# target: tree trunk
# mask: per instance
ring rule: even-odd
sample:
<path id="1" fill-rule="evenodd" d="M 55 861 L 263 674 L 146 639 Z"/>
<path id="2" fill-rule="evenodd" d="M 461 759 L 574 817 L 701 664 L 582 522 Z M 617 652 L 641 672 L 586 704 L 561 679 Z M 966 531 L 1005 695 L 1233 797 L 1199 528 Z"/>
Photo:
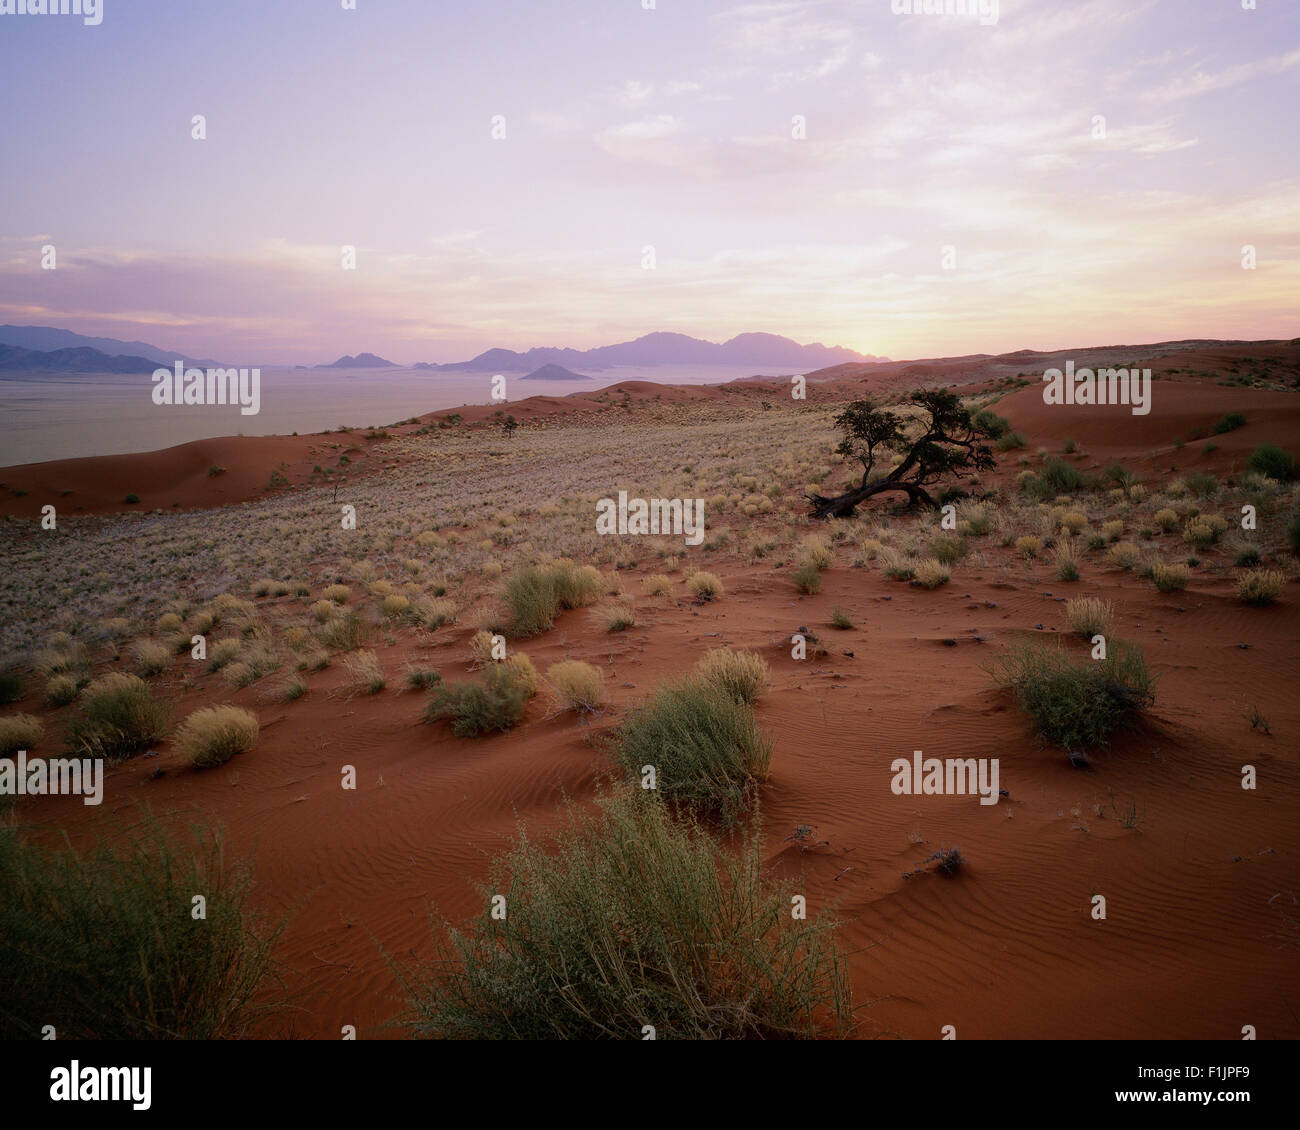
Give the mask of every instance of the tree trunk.
<path id="1" fill-rule="evenodd" d="M 925 489 L 914 483 L 883 478 L 835 497 L 816 495 L 806 496 L 813 507 L 811 516 L 824 519 L 850 517 L 858 506 L 874 495 L 892 491 L 901 491 L 909 496 L 909 505 L 921 504 L 937 510 L 937 504 Z"/>

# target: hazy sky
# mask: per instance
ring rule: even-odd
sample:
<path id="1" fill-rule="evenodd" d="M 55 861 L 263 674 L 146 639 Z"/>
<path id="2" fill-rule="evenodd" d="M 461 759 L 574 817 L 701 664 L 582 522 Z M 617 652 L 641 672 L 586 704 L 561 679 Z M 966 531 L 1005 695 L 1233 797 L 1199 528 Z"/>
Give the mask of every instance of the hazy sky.
<path id="1" fill-rule="evenodd" d="M 962 15 L 893 14 L 890 0 L 656 0 L 440 0 L 260 0 L 105 0 L 99 27 L 73 16 L 0 15 L 0 322 L 49 324 L 235 360 L 308 363 L 366 349 L 402 362 L 461 360 L 489 346 L 600 345 L 664 328 L 717 340 L 758 329 L 899 358 L 1189 337 L 1291 337 L 1300 334 L 1300 2 L 1291 0 L 1115 0 L 1001 0 L 995 25 Z M 357 270 L 340 269 L 341 246 L 357 247 Z M 57 270 L 40 269 L 42 245 L 57 247 Z M 207 140 L 191 139 L 194 114 L 206 115 Z M 1242 270 L 1243 245 L 1256 247 L 1257 269 Z M 492 138 L 493 115 L 505 116 L 505 139 Z M 942 269 L 945 244 L 955 249 L 955 270 Z M 806 139 L 792 137 L 795 115 L 806 119 Z M 643 269 L 644 246 L 655 247 L 655 270 Z"/>

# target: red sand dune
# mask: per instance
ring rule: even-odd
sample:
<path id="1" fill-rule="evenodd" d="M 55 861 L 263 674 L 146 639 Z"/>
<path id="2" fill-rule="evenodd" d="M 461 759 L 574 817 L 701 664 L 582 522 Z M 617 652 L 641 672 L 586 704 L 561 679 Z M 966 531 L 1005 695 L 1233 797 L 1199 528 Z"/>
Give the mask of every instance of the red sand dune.
<path id="1" fill-rule="evenodd" d="M 281 955 L 307 995 L 293 1022 L 299 1035 L 335 1039 L 345 1023 L 377 1036 L 402 1003 L 380 946 L 397 960 L 428 952 L 427 902 L 457 921 L 477 912 L 488 860 L 525 822 L 535 837 L 559 824 L 563 796 L 587 803 L 608 764 L 592 739 L 660 680 L 681 670 L 684 656 L 724 644 L 762 651 L 772 666 L 773 685 L 756 709 L 775 740 L 772 778 L 763 791 L 766 856 L 776 871 L 801 878 L 811 907 L 835 904 L 847 946 L 864 1032 L 933 1040 L 950 1023 L 962 1038 L 1237 1038 L 1248 1023 L 1264 1038 L 1299 1038 L 1300 756 L 1300 702 L 1293 689 L 1300 648 L 1300 602 L 1292 591 L 1273 609 L 1246 608 L 1232 596 L 1230 576 L 1198 576 L 1187 592 L 1162 596 L 1130 572 L 1090 568 L 1086 593 L 1114 601 L 1123 638 L 1139 644 L 1162 679 L 1150 721 L 1082 771 L 1036 741 L 1024 716 L 991 683 L 982 665 L 1018 637 L 1066 634 L 1064 599 L 1082 592 L 1055 580 L 1050 562 L 1020 563 L 987 542 L 988 566 L 961 566 L 950 585 L 929 593 L 837 561 L 817 596 L 799 596 L 785 575 L 751 562 L 718 565 L 727 595 L 709 606 L 663 598 L 639 600 L 636 627 L 607 637 L 581 612 L 566 613 L 550 632 L 521 646 L 540 668 L 573 654 L 601 654 L 614 704 L 594 725 L 532 703 L 521 731 L 470 741 L 419 724 L 421 696 L 391 688 L 376 696 L 346 697 L 337 666 L 310 678 L 309 694 L 293 704 L 268 703 L 256 687 L 232 692 L 212 678 L 188 689 L 171 679 L 178 715 L 219 700 L 254 708 L 263 723 L 259 748 L 212 772 L 187 770 L 169 749 L 111 770 L 106 807 L 126 818 L 142 800 L 159 812 L 208 814 L 224 823 L 233 852 L 252 856 L 262 908 L 291 916 Z M 1045 407 L 1038 385 L 1009 394 L 997 406 L 1030 441 L 1058 451 L 1065 436 L 1077 439 L 1087 461 L 1151 464 L 1151 470 L 1240 467 L 1249 448 L 1266 439 L 1296 447 L 1300 409 L 1292 395 L 1159 382 L 1150 414 Z M 86 503 L 141 489 L 144 472 L 172 478 L 155 505 L 220 503 L 217 487 L 256 489 L 286 452 L 305 462 L 322 437 L 207 442 L 136 456 L 8 470 L 4 480 L 70 484 Z M 921 747 L 927 756 L 999 757 L 1006 799 L 985 808 L 969 798 L 917 797 L 902 803 L 890 792 L 890 761 Z M 440 629 L 430 644 L 380 647 L 384 667 L 395 675 L 407 661 L 463 676 L 469 628 Z M 46 827 L 88 831 L 105 815 L 71 798 L 29 798 L 23 812 Z M 1173 441 L 1240 409 L 1250 426 L 1221 437 L 1211 457 Z M 938 847 L 960 845 L 969 863 L 957 877 L 905 876 Z M 508 407 L 516 417 L 600 408 L 592 398 L 535 397 Z M 831 649 L 823 660 L 792 661 L 789 636 L 809 625 Z M 1242 715 L 1253 704 L 1272 717 L 1273 736 L 1252 731 Z M 798 824 L 813 825 L 819 846 L 803 852 L 788 837 Z M 1124 828 L 1115 815 L 1131 801 L 1144 815 L 1140 829 Z M 637 394 L 676 398 L 723 393 L 637 387 Z M 835 606 L 846 610 L 858 627 L 838 632 L 826 627 Z M 340 765 L 358 767 L 358 791 L 339 789 Z M 1240 788 L 1241 765 L 1258 767 L 1259 790 Z M 1108 920 L 1091 920 L 1093 894 L 1107 896 Z M 205 479 L 212 461 L 231 467 L 227 483 Z"/>

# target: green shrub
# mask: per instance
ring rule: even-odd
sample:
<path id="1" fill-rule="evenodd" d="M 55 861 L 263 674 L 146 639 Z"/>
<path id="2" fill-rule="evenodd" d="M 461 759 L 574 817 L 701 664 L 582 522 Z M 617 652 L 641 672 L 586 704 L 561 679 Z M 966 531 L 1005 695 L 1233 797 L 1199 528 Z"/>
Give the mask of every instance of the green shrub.
<path id="1" fill-rule="evenodd" d="M 727 821 L 733 820 L 755 795 L 757 785 L 766 778 L 772 752 L 772 741 L 760 730 L 751 707 L 724 688 L 697 678 L 685 678 L 661 687 L 649 701 L 634 710 L 614 734 L 615 759 L 626 772 L 639 779 L 645 766 L 654 766 L 657 791 L 667 799 L 721 815 Z"/>
<path id="2" fill-rule="evenodd" d="M 1154 701 L 1155 680 L 1149 673 L 1140 649 L 1113 642 L 1105 660 L 1082 659 L 1076 663 L 1062 647 L 1027 641 L 1011 649 L 995 666 L 993 674 L 999 684 L 1015 692 L 1019 707 L 1033 718 L 1039 735 L 1071 752 L 1105 747 L 1114 731 L 1133 723 L 1142 710 Z"/>
<path id="3" fill-rule="evenodd" d="M 831 626 L 839 630 L 848 630 L 854 628 L 854 623 L 852 619 L 848 614 L 838 607 L 833 609 L 831 620 Z"/>
<path id="4" fill-rule="evenodd" d="M 835 923 L 824 915 L 798 921 L 790 915 L 791 886 L 769 878 L 758 836 L 747 839 L 739 851 L 725 850 L 693 822 L 673 819 L 654 796 L 631 792 L 603 800 L 596 817 L 571 812 L 569 824 L 545 850 L 521 836 L 511 853 L 495 862 L 478 923 L 468 929 L 437 928 L 433 965 L 398 971 L 412 1003 L 407 1021 L 416 1035 L 439 1039 L 644 1039 L 647 1025 L 663 1040 L 844 1037 L 852 1026 L 851 992 L 845 963 L 836 946 Z M 504 895 L 509 912 L 502 922 L 491 917 L 491 896 Z"/>
<path id="5" fill-rule="evenodd" d="M 0 825 L 0 1039 L 40 1039 L 47 1024 L 54 1027 L 60 1040 L 222 1039 L 250 1036 L 255 1022 L 277 1008 L 263 1003 L 271 967 L 271 950 L 279 931 L 264 932 L 247 911 L 250 880 L 246 869 L 226 866 L 218 833 L 194 830 L 192 845 L 174 846 L 151 820 L 110 847 L 102 843 L 80 857 L 67 846 L 52 851 L 21 836 L 14 827 Z M 198 892 L 206 898 L 206 919 L 191 918 L 192 898 Z"/>
<path id="6" fill-rule="evenodd" d="M 803 594 L 813 595 L 821 591 L 821 573 L 813 564 L 804 564 L 797 569 L 794 575 L 794 582 L 797 589 Z"/>
<path id="7" fill-rule="evenodd" d="M 110 762 L 120 761 L 163 737 L 168 724 L 168 710 L 165 704 L 154 700 L 148 684 L 135 675 L 118 672 L 108 674 L 92 682 L 82 693 L 82 714 L 69 725 L 68 736 L 71 751 L 83 757 L 104 757 Z"/>
<path id="8" fill-rule="evenodd" d="M 451 722 L 452 732 L 459 737 L 475 737 L 492 732 L 503 732 L 513 729 L 522 719 L 527 702 L 534 690 L 520 677 L 515 669 L 503 663 L 495 663 L 488 667 L 483 682 L 440 683 L 434 686 L 429 696 L 424 715 L 426 724 L 446 719 Z"/>
<path id="9" fill-rule="evenodd" d="M 1083 487 L 1085 479 L 1082 473 L 1073 465 L 1057 457 L 1049 457 L 1044 463 L 1038 474 L 1039 477 L 1050 489 L 1054 496 L 1074 493 Z"/>
<path id="10" fill-rule="evenodd" d="M 1010 421 L 996 414 L 988 409 L 983 409 L 972 416 L 972 423 L 976 430 L 993 439 L 999 439 L 1008 434 L 1011 429 Z"/>
<path id="11" fill-rule="evenodd" d="M 1212 427 L 1212 434 L 1223 434 L 1244 426 L 1247 418 L 1241 413 L 1229 413 L 1220 418 Z"/>
<path id="12" fill-rule="evenodd" d="M 517 638 L 536 635 L 550 628 L 560 610 L 578 608 L 590 603 L 605 587 L 598 570 L 589 566 L 580 568 L 566 561 L 547 566 L 528 566 L 515 571 L 503 584 L 501 598 L 511 617 L 510 630 Z"/>
<path id="13" fill-rule="evenodd" d="M 1264 476 L 1281 481 L 1288 481 L 1294 475 L 1294 459 L 1289 453 L 1271 443 L 1257 446 L 1252 452 L 1248 461 L 1248 469 Z"/>

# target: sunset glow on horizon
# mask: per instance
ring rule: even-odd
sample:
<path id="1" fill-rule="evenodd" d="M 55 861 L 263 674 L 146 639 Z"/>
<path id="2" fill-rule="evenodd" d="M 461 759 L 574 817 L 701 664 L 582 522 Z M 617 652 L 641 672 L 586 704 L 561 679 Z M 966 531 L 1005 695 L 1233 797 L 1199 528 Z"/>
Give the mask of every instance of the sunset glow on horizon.
<path id="1" fill-rule="evenodd" d="M 1295 338 L 1300 275 L 1300 161 L 1293 110 L 1300 101 L 1300 14 L 1279 4 L 1001 0 L 995 25 L 971 16 L 897 15 L 889 0 L 658 1 L 430 5 L 231 2 L 177 6 L 106 1 L 98 27 L 74 17 L 0 16 L 0 83 L 11 111 L 0 141 L 7 176 L 0 253 L 0 322 L 55 326 L 218 358 L 270 364 L 316 363 L 367 350 L 401 363 L 462 361 L 490 347 L 599 346 L 663 329 L 718 341 L 756 330 L 899 359 L 1195 338 Z M 356 270 L 341 269 L 341 248 L 356 248 Z M 47 246 L 57 249 L 57 270 L 41 268 Z"/>

